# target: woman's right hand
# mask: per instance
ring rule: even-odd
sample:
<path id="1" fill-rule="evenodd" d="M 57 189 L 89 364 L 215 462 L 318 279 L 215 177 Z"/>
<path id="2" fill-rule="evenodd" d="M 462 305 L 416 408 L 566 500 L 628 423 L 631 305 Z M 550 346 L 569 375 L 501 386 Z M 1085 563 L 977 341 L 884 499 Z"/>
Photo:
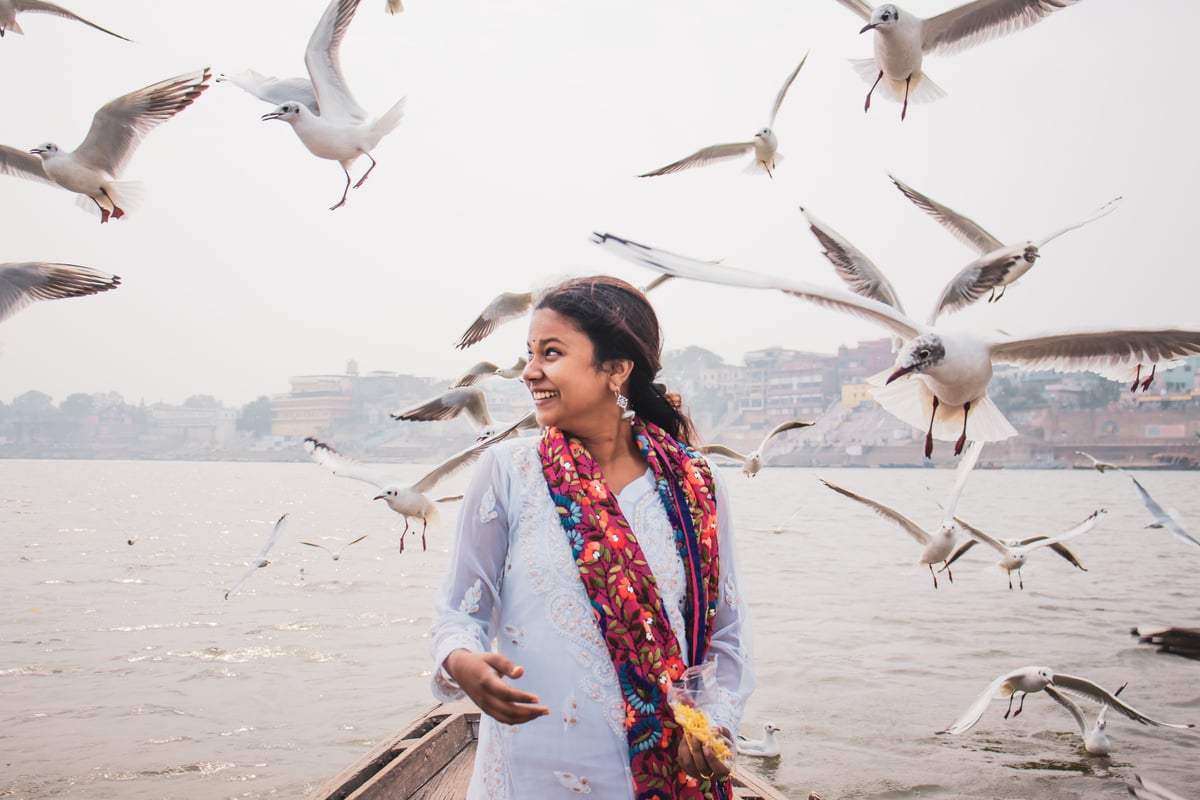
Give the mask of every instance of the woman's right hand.
<path id="1" fill-rule="evenodd" d="M 540 705 L 540 700 L 536 695 L 516 689 L 503 678 L 517 679 L 523 675 L 524 669 L 501 654 L 492 652 L 474 653 L 464 649 L 458 649 L 450 653 L 443 662 L 445 670 L 482 711 L 500 722 L 508 724 L 520 724 L 550 713 L 549 707 Z"/>

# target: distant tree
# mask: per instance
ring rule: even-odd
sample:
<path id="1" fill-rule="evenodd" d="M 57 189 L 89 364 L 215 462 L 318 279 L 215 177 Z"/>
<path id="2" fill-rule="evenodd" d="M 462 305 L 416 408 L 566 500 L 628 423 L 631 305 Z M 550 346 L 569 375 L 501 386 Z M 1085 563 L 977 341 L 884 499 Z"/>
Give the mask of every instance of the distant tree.
<path id="1" fill-rule="evenodd" d="M 96 413 L 96 406 L 92 395 L 83 393 L 74 393 L 65 398 L 60 404 L 59 409 L 62 415 L 74 420 L 81 420 Z"/>
<path id="2" fill-rule="evenodd" d="M 223 404 L 211 395 L 193 395 L 184 400 L 182 405 L 186 408 L 206 409 L 221 408 Z"/>
<path id="3" fill-rule="evenodd" d="M 13 414 L 28 417 L 44 417 L 51 416 L 56 412 L 51 395 L 35 390 L 30 390 L 15 398 L 12 404 Z"/>
<path id="4" fill-rule="evenodd" d="M 236 423 L 236 430 L 248 432 L 257 436 L 269 435 L 271 431 L 271 410 L 270 401 L 267 396 L 261 396 L 243 406 Z"/>

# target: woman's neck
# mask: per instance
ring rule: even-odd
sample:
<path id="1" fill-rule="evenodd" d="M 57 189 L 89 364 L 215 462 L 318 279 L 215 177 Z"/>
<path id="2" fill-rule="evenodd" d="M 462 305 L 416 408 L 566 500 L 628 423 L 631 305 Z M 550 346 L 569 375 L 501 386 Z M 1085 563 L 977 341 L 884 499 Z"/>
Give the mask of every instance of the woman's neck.
<path id="1" fill-rule="evenodd" d="M 598 435 L 584 436 L 577 436 L 599 468 L 612 492 L 619 492 L 645 472 L 647 465 L 636 445 L 630 424 L 622 420 L 617 426 Z"/>

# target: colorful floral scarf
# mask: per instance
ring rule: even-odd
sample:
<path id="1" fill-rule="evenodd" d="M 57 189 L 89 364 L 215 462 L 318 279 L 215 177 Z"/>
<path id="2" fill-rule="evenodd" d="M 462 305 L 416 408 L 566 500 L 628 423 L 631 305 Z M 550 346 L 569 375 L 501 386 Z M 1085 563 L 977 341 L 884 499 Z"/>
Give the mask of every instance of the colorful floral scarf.
<path id="1" fill-rule="evenodd" d="M 687 579 L 687 601 L 684 612 L 689 652 L 685 663 L 656 582 L 638 542 L 599 469 L 581 442 L 550 426 L 543 433 L 539 451 L 548 488 L 573 551 L 582 580 L 618 676 L 625 705 L 625 723 L 637 800 L 731 797 L 729 781 L 691 779 L 678 767 L 676 755 L 681 731 L 667 703 L 667 689 L 689 665 L 702 664 L 712 634 L 708 621 L 715 615 L 719 586 L 717 520 L 713 478 L 707 464 L 692 448 L 675 440 L 657 425 L 635 418 L 632 426 L 638 447 L 650 468 L 669 519 Z"/>

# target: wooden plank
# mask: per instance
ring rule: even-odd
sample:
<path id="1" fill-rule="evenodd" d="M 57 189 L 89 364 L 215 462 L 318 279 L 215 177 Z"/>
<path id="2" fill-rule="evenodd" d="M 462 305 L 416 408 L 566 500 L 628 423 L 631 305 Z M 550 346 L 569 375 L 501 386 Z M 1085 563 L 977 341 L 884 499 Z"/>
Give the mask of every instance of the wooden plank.
<path id="1" fill-rule="evenodd" d="M 473 771 L 473 764 L 478 742 L 472 742 L 440 772 L 415 794 L 407 800 L 463 800 L 466 796 Z"/>
<path id="2" fill-rule="evenodd" d="M 734 799 L 739 800 L 788 800 L 785 795 L 762 778 L 735 765 L 733 776 L 734 788 Z"/>
<path id="3" fill-rule="evenodd" d="M 447 717 L 420 739 L 407 741 L 405 751 L 382 768 L 357 790 L 348 796 L 347 800 L 371 800 L 375 798 L 409 798 L 476 740 L 476 730 L 470 715 L 454 714 Z"/>

